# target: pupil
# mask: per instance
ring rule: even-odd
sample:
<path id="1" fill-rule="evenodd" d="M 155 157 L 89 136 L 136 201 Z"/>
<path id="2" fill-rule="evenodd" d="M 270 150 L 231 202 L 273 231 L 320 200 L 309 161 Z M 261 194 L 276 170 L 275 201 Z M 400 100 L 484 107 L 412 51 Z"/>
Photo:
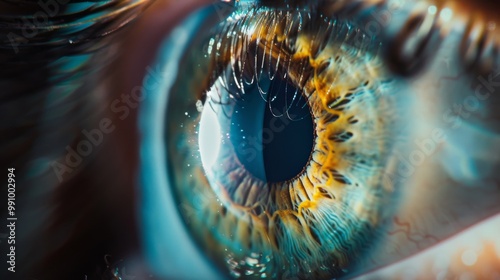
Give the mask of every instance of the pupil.
<path id="1" fill-rule="evenodd" d="M 305 99 L 297 89 L 290 83 L 281 79 L 277 76 L 271 81 L 268 77 L 259 79 L 259 86 L 268 94 L 262 95 L 256 85 L 246 86 L 243 100 L 238 101 L 231 120 L 231 140 L 235 148 L 238 159 L 252 175 L 266 182 L 273 183 L 281 182 L 292 179 L 300 173 L 308 163 L 313 146 L 314 138 L 314 126 L 310 111 Z"/>

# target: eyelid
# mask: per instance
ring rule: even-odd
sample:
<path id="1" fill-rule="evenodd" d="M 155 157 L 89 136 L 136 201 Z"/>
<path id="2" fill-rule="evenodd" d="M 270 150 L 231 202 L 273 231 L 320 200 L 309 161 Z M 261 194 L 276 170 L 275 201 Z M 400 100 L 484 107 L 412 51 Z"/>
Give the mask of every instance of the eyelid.
<path id="1" fill-rule="evenodd" d="M 495 257 L 500 260 L 500 246 L 496 245 L 496 248 L 488 248 L 496 250 L 496 256 L 482 256 L 481 253 L 486 255 L 484 249 L 493 244 L 498 244 L 496 240 L 500 222 L 500 215 L 496 215 L 483 221 L 477 225 L 473 226 L 433 247 L 428 248 L 413 256 L 407 259 L 400 260 L 392 265 L 361 275 L 356 279 L 385 279 L 392 278 L 398 275 L 397 279 L 403 278 L 410 275 L 416 277 L 419 273 L 421 278 L 431 278 L 433 272 L 437 279 L 444 273 L 449 273 L 449 270 L 456 275 L 468 271 L 480 272 L 483 268 L 480 264 L 490 257 L 493 261 L 486 264 L 485 267 L 496 268 L 494 264 Z M 459 257 L 463 256 L 467 249 L 478 254 L 477 262 L 475 267 L 468 267 Z M 458 254 L 462 251 L 462 255 Z"/>

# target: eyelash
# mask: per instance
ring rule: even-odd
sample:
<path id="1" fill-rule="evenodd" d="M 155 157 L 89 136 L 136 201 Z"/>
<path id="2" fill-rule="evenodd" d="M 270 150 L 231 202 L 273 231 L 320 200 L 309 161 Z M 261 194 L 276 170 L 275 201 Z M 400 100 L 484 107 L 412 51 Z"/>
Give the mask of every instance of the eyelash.
<path id="1" fill-rule="evenodd" d="M 397 1 L 388 0 L 368 1 L 339 1 L 331 3 L 322 0 L 309 3 L 301 1 L 284 1 L 289 8 L 312 8 L 319 11 L 326 16 L 335 15 L 344 18 L 359 17 L 367 30 L 372 27 L 386 46 L 385 59 L 392 71 L 398 75 L 409 77 L 419 74 L 432 60 L 433 55 L 443 39 L 450 33 L 455 24 L 460 24 L 460 19 L 454 17 L 453 11 L 456 5 L 434 1 L 418 2 L 412 3 L 411 15 L 400 25 L 404 27 L 396 31 L 396 34 L 387 34 L 384 29 L 389 26 L 394 6 L 403 5 Z M 497 67 L 500 62 L 499 51 L 499 45 L 494 38 L 495 27 L 494 23 L 486 23 L 484 18 L 477 14 L 465 18 L 465 28 L 462 32 L 462 41 L 459 48 L 458 57 L 466 71 L 481 74 L 488 73 Z M 414 38 L 419 38 L 417 42 L 413 42 L 413 53 L 405 57 L 406 44 Z M 261 4 L 254 4 L 254 8 L 269 5 L 285 6 L 281 2 L 277 4 L 273 2 L 261 1 Z M 383 19 L 384 14 L 389 18 Z M 429 10 L 429 6 L 434 8 Z"/>
<path id="2" fill-rule="evenodd" d="M 206 47 L 206 54 L 211 58 L 210 65 L 212 74 L 209 78 L 207 89 L 220 77 L 222 87 L 230 94 L 231 100 L 237 103 L 244 100 L 245 86 L 255 84 L 258 88 L 263 99 L 267 94 L 259 84 L 259 80 L 265 71 L 271 81 L 277 75 L 297 86 L 297 92 L 305 93 L 304 88 L 309 79 L 327 69 L 330 64 L 338 63 L 341 58 L 338 56 L 323 60 L 319 66 L 314 66 L 306 59 L 310 56 L 314 59 L 321 55 L 325 47 L 334 42 L 341 42 L 360 53 L 369 52 L 376 57 L 382 45 L 374 38 L 368 36 L 348 22 L 337 19 L 329 19 L 320 15 L 319 20 L 324 22 L 326 26 L 323 30 L 313 30 L 314 23 L 309 22 L 305 27 L 303 19 L 306 17 L 311 18 L 310 10 L 294 13 L 284 10 L 276 11 L 260 7 L 255 7 L 244 13 L 234 12 L 232 16 L 215 29 L 214 33 Z M 307 34 L 312 37 L 309 49 L 297 49 L 298 33 Z M 300 104 L 303 98 L 307 99 L 314 93 L 310 92 L 308 97 L 301 94 L 295 94 L 293 99 L 289 100 L 288 104 Z M 263 34 L 279 34 L 270 41 L 268 37 L 262 37 Z M 231 66 L 230 74 L 224 74 L 227 65 Z M 259 30 L 253 30 L 249 33 L 249 29 L 257 26 Z M 204 94 L 200 99 L 205 101 L 206 97 Z M 228 36 L 231 34 L 241 34 L 237 36 Z M 263 46 L 261 44 L 261 40 L 267 43 Z M 296 57 L 298 51 L 303 54 Z M 270 26 L 273 30 L 266 30 Z"/>
<path id="3" fill-rule="evenodd" d="M 148 0 L 129 0 L 97 1 L 82 8 L 76 3 L 62 4 L 58 2 L 10 1 L 3 1 L 34 13 L 22 15 L 0 15 L 0 39 L 0 63 L 2 67 L 0 71 L 2 87 L 9 90 L 2 91 L 2 100 L 10 108 L 30 108 L 29 114 L 21 115 L 15 112 L 8 118 L 12 120 L 5 132 L 6 135 L 15 135 L 2 148 L 15 146 L 7 151 L 2 150 L 7 157 L 2 159 L 9 164 L 15 164 L 20 167 L 25 165 L 28 157 L 26 153 L 35 141 L 34 127 L 42 126 L 40 117 L 46 109 L 43 105 L 51 92 L 59 92 L 59 98 L 63 95 L 69 95 L 62 104 L 48 104 L 49 110 L 68 110 L 73 109 L 71 119 L 74 123 L 67 119 L 67 126 L 75 125 L 88 113 L 79 109 L 79 104 L 83 103 L 82 93 L 92 92 L 91 88 L 84 89 L 77 84 L 82 83 L 83 75 L 87 79 L 103 67 L 102 58 L 110 61 L 114 58 L 107 51 L 114 33 L 120 30 L 152 3 Z M 77 11 L 69 12 L 63 11 L 72 7 L 79 7 Z M 99 12 L 105 15 L 98 16 Z"/>
<path id="4" fill-rule="evenodd" d="M 24 259 L 23 268 L 17 275 L 24 279 L 30 278 L 25 274 L 32 273 L 38 278 L 50 273 L 52 280 L 72 269 L 83 269 L 80 257 L 69 257 L 67 263 L 59 263 L 65 268 L 36 270 L 44 262 L 58 263 L 61 259 L 54 252 L 58 250 L 70 256 L 75 256 L 75 240 L 86 234 L 85 230 L 79 231 L 82 225 L 93 227 L 98 223 L 75 209 L 75 205 L 84 205 L 93 198 L 85 195 L 75 198 L 75 193 L 81 194 L 78 183 L 74 184 L 73 176 L 85 174 L 83 165 L 64 178 L 64 182 L 56 179 L 50 164 L 66 157 L 65 147 L 74 147 L 82 135 L 78 133 L 82 128 L 92 126 L 101 115 L 96 105 L 103 106 L 95 100 L 96 78 L 115 56 L 109 50 L 117 38 L 116 33 L 141 14 L 143 10 L 153 2 L 148 0 L 76 1 L 42 1 L 0 1 L 1 8 L 0 17 L 0 73 L 2 117 L 5 121 L 0 128 L 3 138 L 0 145 L 1 167 L 14 167 L 19 171 L 23 184 L 22 198 L 26 204 L 21 203 L 19 211 L 31 212 L 30 206 L 37 205 L 37 219 L 46 218 L 50 221 L 41 225 L 28 219 L 20 235 L 29 237 L 23 239 L 25 246 L 19 246 L 19 256 L 29 251 L 30 259 Z M 74 234 L 66 239 L 55 241 L 47 236 L 66 234 L 65 228 L 69 225 Z M 83 273 L 76 277 L 77 271 L 70 271 L 72 277 L 65 276 L 61 279 L 84 279 Z M 34 244 L 41 239 L 49 243 L 42 249 Z M 99 259 L 95 266 L 103 267 L 104 263 Z M 75 259 L 81 263 L 75 264 Z"/>

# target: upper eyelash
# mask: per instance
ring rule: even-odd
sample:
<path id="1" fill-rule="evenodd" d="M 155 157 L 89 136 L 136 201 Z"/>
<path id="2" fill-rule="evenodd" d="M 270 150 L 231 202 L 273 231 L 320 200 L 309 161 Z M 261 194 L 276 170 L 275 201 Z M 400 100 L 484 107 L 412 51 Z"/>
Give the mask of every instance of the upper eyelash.
<path id="1" fill-rule="evenodd" d="M 292 62 L 291 58 L 297 51 L 295 42 L 300 32 L 311 33 L 314 38 L 307 52 L 314 58 L 321 54 L 326 46 L 333 42 L 350 45 L 357 51 L 368 51 L 377 54 L 380 50 L 381 42 L 376 38 L 368 36 L 364 33 L 352 22 L 335 18 L 330 18 L 320 15 L 317 19 L 323 20 L 328 24 L 326 29 L 315 31 L 311 29 L 311 23 L 306 18 L 311 16 L 309 11 L 298 11 L 286 9 L 278 9 L 256 6 L 240 14 L 237 12 L 215 29 L 214 34 L 207 45 L 206 50 L 210 58 L 213 69 L 209 84 L 213 84 L 219 77 L 223 79 L 221 84 L 237 101 L 242 97 L 244 84 L 251 84 L 267 69 L 267 75 L 272 79 L 277 74 L 282 75 L 284 79 L 290 73 L 290 68 L 298 63 L 300 69 L 295 71 L 299 75 L 297 87 L 299 91 L 303 91 L 303 87 L 312 73 L 308 63 L 303 61 Z M 279 53 L 274 58 L 270 59 L 271 48 L 267 46 L 274 43 L 278 44 Z M 252 38 L 247 29 L 258 27 L 256 38 Z M 266 41 L 261 54 L 257 55 L 258 42 Z M 231 66 L 231 78 L 221 74 L 226 70 L 227 65 Z M 279 25 L 281 40 L 272 34 Z M 229 88 L 231 84 L 235 85 L 235 91 Z M 269 30 L 264 30 L 265 26 L 271 26 Z M 247 62 L 254 66 L 246 66 Z"/>
<path id="2" fill-rule="evenodd" d="M 446 23 L 440 16 L 441 11 L 447 8 L 446 3 L 433 0 L 424 1 L 406 2 L 414 6 L 420 5 L 435 6 L 436 10 L 434 15 L 427 14 L 427 9 L 412 14 L 403 22 L 396 35 L 391 35 L 380 32 L 381 39 L 387 46 L 385 60 L 394 73 L 403 76 L 410 77 L 419 73 L 433 61 L 433 56 L 437 51 L 449 30 L 459 20 L 450 20 Z M 464 69 L 471 72 L 479 72 L 479 74 L 486 74 L 499 67 L 500 61 L 500 45 L 494 41 L 494 31 L 490 30 L 484 20 L 473 15 L 466 20 L 466 28 L 461 32 L 462 39 L 456 57 L 461 62 Z M 298 0 L 262 1 L 242 1 L 247 5 L 252 5 L 256 7 L 267 6 L 278 8 L 288 8 L 317 10 L 327 16 L 334 14 L 341 17 L 348 17 L 360 15 L 367 11 L 379 13 L 383 10 L 389 10 L 389 5 L 394 1 L 388 0 L 360 1 L 346 1 L 316 0 L 312 1 Z M 414 44 L 412 54 L 404 58 L 403 50 L 408 39 L 414 37 L 412 33 L 420 28 L 420 23 L 427 18 L 433 22 L 432 27 L 428 29 L 421 40 Z"/>
<path id="3" fill-rule="evenodd" d="M 148 0 L 112 0 L 110 1 L 96 1 L 89 7 L 73 13 L 65 13 L 63 10 L 66 6 L 78 1 L 72 1 L 65 5 L 60 5 L 56 8 L 60 13 L 42 9 L 39 4 L 31 1 L 16 1 L 17 5 L 31 9 L 35 8 L 35 13 L 24 16 L 0 15 L 0 39 L 0 54 L 3 54 L 0 63 L 11 66 L 0 69 L 1 77 L 15 77 L 27 71 L 35 71 L 37 64 L 47 64 L 62 57 L 93 53 L 105 47 L 110 42 L 101 39 L 119 30 L 138 16 L 140 12 L 152 2 Z M 10 4 L 10 0 L 2 0 Z M 51 69 L 56 73 L 58 69 Z M 39 86 L 39 90 L 46 87 Z"/>
<path id="4" fill-rule="evenodd" d="M 28 153 L 39 135 L 35 132 L 43 123 L 41 117 L 47 108 L 49 94 L 53 94 L 58 98 L 67 95 L 64 102 L 54 105 L 49 105 L 50 110 L 64 110 L 70 112 L 66 121 L 67 127 L 75 126 L 83 119 L 82 101 L 95 85 L 88 82 L 86 86 L 77 86 L 82 80 L 91 78 L 91 74 L 103 68 L 102 59 L 96 60 L 97 56 L 105 56 L 107 61 L 111 61 L 110 53 L 105 52 L 109 47 L 110 41 L 108 37 L 137 17 L 142 10 L 153 2 L 149 0 L 113 0 L 109 1 L 95 0 L 86 8 L 71 13 L 64 10 L 79 1 L 65 1 L 67 5 L 54 1 L 58 7 L 43 8 L 37 1 L 20 1 L 2 0 L 11 5 L 16 5 L 25 14 L 0 14 L 0 83 L 3 89 L 0 95 L 2 105 L 9 109 L 4 112 L 9 122 L 0 126 L 1 133 L 14 136 L 2 141 L 1 150 L 5 156 L 1 161 L 19 166 L 23 166 L 28 163 Z M 26 107 L 30 110 L 18 110 Z M 49 1 L 39 1 L 44 4 Z M 81 59 L 84 55 L 87 59 Z"/>

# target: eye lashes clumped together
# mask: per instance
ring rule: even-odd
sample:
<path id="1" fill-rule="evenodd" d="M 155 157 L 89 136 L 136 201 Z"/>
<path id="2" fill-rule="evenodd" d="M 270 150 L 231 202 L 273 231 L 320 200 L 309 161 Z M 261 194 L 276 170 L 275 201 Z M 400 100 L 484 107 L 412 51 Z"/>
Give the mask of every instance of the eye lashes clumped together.
<path id="1" fill-rule="evenodd" d="M 35 131 L 42 126 L 42 113 L 50 100 L 60 100 L 50 109 L 56 112 L 74 112 L 67 115 L 65 127 L 69 129 L 88 111 L 81 112 L 81 102 L 96 85 L 83 86 L 81 80 L 89 78 L 106 65 L 96 56 L 105 56 L 108 63 L 114 57 L 108 52 L 110 41 L 107 37 L 119 30 L 137 17 L 142 10 L 152 2 L 148 0 L 119 0 L 103 1 L 99 0 L 87 1 L 76 0 L 52 1 L 3 0 L 0 4 L 9 7 L 13 12 L 0 14 L 0 84 L 2 89 L 0 96 L 3 119 L 10 120 L 0 125 L 1 134 L 6 136 L 0 144 L 2 155 L 2 166 L 9 165 L 24 166 L 29 158 L 26 152 L 30 150 L 39 134 Z M 60 122 L 54 117 L 52 124 Z"/>
<path id="2" fill-rule="evenodd" d="M 453 1 L 426 0 L 422 1 L 394 0 L 376 0 L 358 1 L 324 0 L 307 1 L 303 0 L 292 0 L 272 1 L 262 0 L 244 2 L 237 4 L 241 6 L 248 5 L 252 7 L 263 7 L 312 10 L 319 12 L 326 16 L 346 18 L 358 17 L 367 34 L 374 35 L 368 30 L 376 24 L 375 35 L 387 46 L 384 56 L 389 68 L 396 74 L 407 77 L 413 76 L 421 72 L 433 59 L 442 42 L 455 26 L 465 23 L 465 28 L 461 30 L 455 30 L 462 39 L 456 53 L 465 71 L 486 75 L 500 66 L 500 46 L 497 40 L 494 25 L 489 24 L 481 12 L 473 11 L 461 19 L 452 7 L 457 8 Z M 404 22 L 396 21 L 390 19 L 393 12 L 393 7 L 404 8 L 408 14 Z M 394 34 L 386 31 L 395 25 L 397 31 Z M 389 19 L 380 18 L 389 15 Z M 427 9 L 432 6 L 436 9 Z M 373 18 L 377 14 L 379 18 Z M 386 20 L 390 22 L 380 22 Z"/>
<path id="3" fill-rule="evenodd" d="M 326 17 L 309 10 L 276 10 L 265 7 L 256 6 L 249 10 L 244 12 L 238 11 L 229 16 L 227 20 L 218 26 L 207 44 L 206 49 L 212 68 L 209 85 L 219 80 L 222 88 L 226 91 L 230 98 L 223 99 L 223 94 L 218 93 L 218 103 L 245 101 L 245 90 L 250 86 L 256 87 L 264 100 L 268 100 L 269 108 L 275 117 L 280 117 L 285 113 L 289 119 L 294 119 L 288 115 L 288 110 L 293 106 L 305 108 L 307 104 L 307 100 L 314 92 L 307 92 L 304 87 L 312 76 L 317 75 L 334 65 L 337 59 L 342 59 L 338 55 L 324 61 L 319 67 L 311 65 L 310 58 L 314 60 L 321 55 L 327 46 L 334 44 L 341 49 L 344 45 L 353 56 L 369 52 L 373 55 L 379 54 L 381 50 L 381 43 L 376 38 L 367 35 L 349 21 Z M 287 109 L 281 114 L 274 114 L 282 108 L 273 108 L 272 101 L 276 99 L 281 92 L 286 92 L 290 89 L 295 92 L 292 99 L 286 101 Z M 277 76 L 282 83 L 274 85 L 268 90 L 262 86 L 263 81 L 268 82 L 273 81 Z M 273 90 L 275 86 L 281 90 Z M 302 40 L 299 45 L 296 40 Z"/>

